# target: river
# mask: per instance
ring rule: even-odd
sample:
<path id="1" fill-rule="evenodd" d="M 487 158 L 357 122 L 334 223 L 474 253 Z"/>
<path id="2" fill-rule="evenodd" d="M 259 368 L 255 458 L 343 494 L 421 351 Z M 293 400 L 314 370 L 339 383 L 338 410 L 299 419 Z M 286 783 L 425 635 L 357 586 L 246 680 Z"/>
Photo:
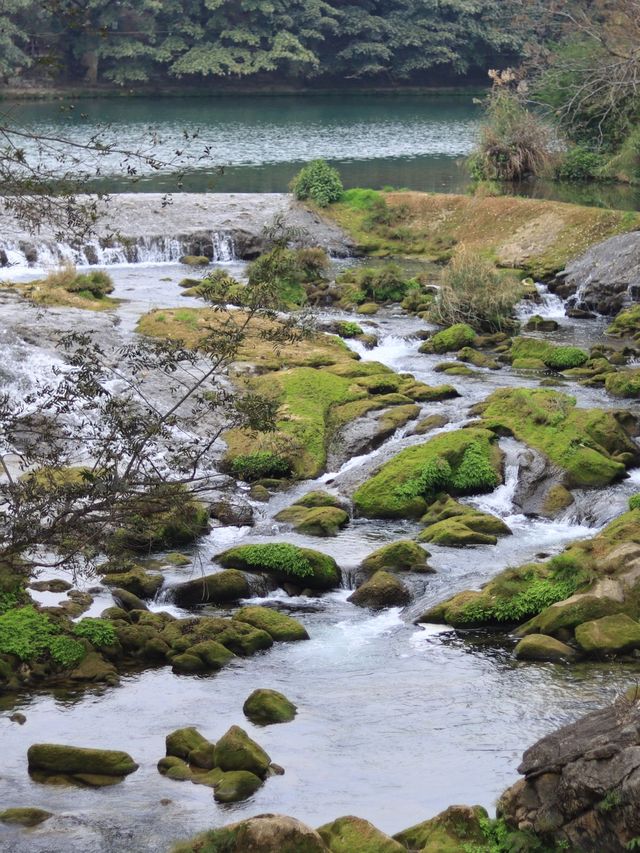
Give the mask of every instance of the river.
<path id="1" fill-rule="evenodd" d="M 311 600 L 272 593 L 268 601 L 303 621 L 312 639 L 304 643 L 280 644 L 249 659 L 238 659 L 214 677 L 180 677 L 166 667 L 125 676 L 119 688 L 28 694 L 4 703 L 0 721 L 3 746 L 0 801 L 6 805 L 41 805 L 57 816 L 29 832 L 0 828 L 0 848 L 17 853 L 144 853 L 168 851 L 172 841 L 207 827 L 264 812 L 289 813 L 315 826 L 343 814 L 358 814 L 388 832 L 398 831 L 456 802 L 479 803 L 492 810 L 497 795 L 515 780 L 521 752 L 543 734 L 602 705 L 638 679 L 638 664 L 558 666 L 515 662 L 508 644 L 497 648 L 482 631 L 463 636 L 437 626 L 415 626 L 411 620 L 429 605 L 463 588 L 476 588 L 503 568 L 560 550 L 568 541 L 589 536 L 626 507 L 627 497 L 640 489 L 640 468 L 612 488 L 580 494 L 566 515 L 554 521 L 519 516 L 512 501 L 521 449 L 514 440 L 501 440 L 507 459 L 506 484 L 473 502 L 505 518 L 515 533 L 493 546 L 456 549 L 429 546 L 437 574 L 409 578 L 416 601 L 403 612 L 396 608 L 378 614 L 349 605 L 347 588 Z M 46 342 L 54 328 L 91 326 L 96 336 L 117 346 L 131 338 L 136 317 L 155 306 L 199 304 L 182 296 L 177 284 L 186 269 L 174 264 L 110 266 L 118 296 L 126 300 L 113 313 L 87 316 L 64 308 L 42 312 L 7 296 L 2 305 L 1 361 L 7 386 L 21 393 L 50 370 L 51 354 Z M 172 570 L 152 609 L 185 614 L 172 604 L 166 588 L 206 569 L 214 555 L 233 542 L 261 542 L 281 538 L 334 555 L 347 575 L 373 549 L 418 531 L 411 522 L 355 520 L 334 539 L 321 540 L 292 533 L 273 516 L 297 496 L 317 487 L 347 493 L 387 456 L 420 439 L 403 430 L 370 455 L 348 461 L 341 469 L 273 496 L 267 504 L 255 504 L 255 527 L 213 529 L 193 551 L 193 565 Z M 287 772 L 269 780 L 252 799 L 229 807 L 216 804 L 209 788 L 170 781 L 155 770 L 168 732 L 191 724 L 214 741 L 232 724 L 242 725 Z M 30 780 L 25 753 L 32 742 L 43 741 L 128 750 L 141 768 L 120 785 L 98 790 L 43 786 Z M 378 347 L 358 353 L 433 385 L 443 378 L 433 369 L 442 357 L 419 354 L 417 331 L 426 325 L 394 307 L 357 322 L 378 335 Z M 467 422 L 470 406 L 500 386 L 536 386 L 539 379 L 505 368 L 453 380 L 462 398 L 424 406 L 425 413 L 443 412 L 451 418 L 447 430 Z M 243 719 L 242 703 L 256 686 L 279 689 L 300 707 L 297 719 L 286 725 L 257 728 Z M 600 340 L 605 322 L 562 319 L 563 329 L 553 340 L 585 344 Z M 616 406 L 603 390 L 568 384 L 581 405 Z M 540 313 L 559 318 L 564 311 L 558 299 L 547 296 Z M 107 589 L 96 595 L 91 616 L 112 604 Z M 28 719 L 23 727 L 9 721 L 9 712 L 20 709 Z M 38 326 L 40 339 L 25 338 L 21 331 Z M 354 316 L 325 310 L 319 320 Z M 243 265 L 232 260 L 224 266 L 242 275 Z M 43 593 L 48 604 L 58 597 Z"/>
<path id="2" fill-rule="evenodd" d="M 339 169 L 346 187 L 403 188 L 434 192 L 467 192 L 471 182 L 462 162 L 473 148 L 482 112 L 472 94 L 447 95 L 346 94 L 169 98 L 97 98 L 77 101 L 3 102 L 1 108 L 14 123 L 53 137 L 62 135 L 79 143 L 99 133 L 122 148 L 145 151 L 174 165 L 176 149 L 192 151 L 194 161 L 178 158 L 187 169 L 180 190 L 192 192 L 284 192 L 301 165 L 316 158 L 325 158 Z M 640 207 L 640 189 L 623 185 L 590 183 L 572 184 L 538 181 L 504 188 L 506 192 L 603 207 L 634 210 Z M 135 185 L 123 177 L 127 167 L 116 153 L 100 158 L 101 181 L 92 181 L 92 188 L 110 192 L 126 191 L 159 192 L 176 190 L 175 167 L 155 169 L 135 161 L 138 174 Z M 46 156 L 53 168 L 59 168 L 51 151 Z"/>

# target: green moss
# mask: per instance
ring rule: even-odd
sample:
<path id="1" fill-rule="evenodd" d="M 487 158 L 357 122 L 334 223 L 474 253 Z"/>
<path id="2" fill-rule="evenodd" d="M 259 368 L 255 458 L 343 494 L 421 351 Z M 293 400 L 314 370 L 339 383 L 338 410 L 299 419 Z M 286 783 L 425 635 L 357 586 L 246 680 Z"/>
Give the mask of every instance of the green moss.
<path id="1" fill-rule="evenodd" d="M 262 725 L 278 724 L 289 722 L 295 718 L 297 709 L 295 705 L 286 698 L 283 694 L 273 690 L 265 689 L 257 689 L 252 692 L 243 705 L 243 711 L 249 720 L 255 724 Z"/>
<path id="2" fill-rule="evenodd" d="M 337 535 L 338 531 L 347 525 L 349 518 L 348 514 L 342 509 L 337 507 L 318 507 L 306 510 L 304 517 L 300 518 L 294 525 L 294 529 L 303 534 L 324 537 L 333 536 Z"/>
<path id="3" fill-rule="evenodd" d="M 9 610 L 0 616 L 0 654 L 14 655 L 22 661 L 34 661 L 40 658 L 49 657 L 56 663 L 65 668 L 73 667 L 82 659 L 86 650 L 82 643 L 63 633 L 62 627 L 45 614 L 37 611 L 32 605 Z"/>
<path id="4" fill-rule="evenodd" d="M 137 770 L 138 766 L 127 753 L 113 750 L 90 749 L 64 745 L 50 744 L 35 744 L 29 747 L 27 754 L 29 771 L 41 771 L 47 774 L 67 774 L 71 775 L 82 774 L 92 774 L 100 776 L 121 777 L 131 774 Z"/>
<path id="5" fill-rule="evenodd" d="M 420 519 L 428 528 L 420 534 L 419 540 L 443 546 L 460 547 L 479 544 L 497 544 L 497 536 L 508 535 L 512 532 L 507 525 L 498 517 L 480 511 L 470 506 L 459 503 L 447 495 L 443 495 L 431 504 L 426 514 Z"/>
<path id="6" fill-rule="evenodd" d="M 608 393 L 619 398 L 636 398 L 640 397 L 640 369 L 636 368 L 621 370 L 617 372 L 611 372 L 606 375 L 605 382 L 605 387 Z"/>
<path id="7" fill-rule="evenodd" d="M 74 667 L 82 660 L 86 653 L 85 645 L 71 637 L 61 635 L 51 639 L 49 643 L 49 652 L 52 659 L 62 667 L 66 669 Z"/>
<path id="8" fill-rule="evenodd" d="M 247 623 L 268 633 L 275 641 L 291 641 L 308 639 L 309 635 L 303 625 L 295 619 L 271 608 L 258 606 L 242 607 L 233 617 L 234 620 Z"/>
<path id="9" fill-rule="evenodd" d="M 460 853 L 476 849 L 484 853 L 486 838 L 483 826 L 488 817 L 486 810 L 479 806 L 452 806 L 433 818 L 411 827 L 395 835 L 394 838 L 403 844 L 405 848 L 423 851 L 423 853 Z"/>
<path id="10" fill-rule="evenodd" d="M 577 656 L 575 649 L 552 637 L 542 634 L 532 634 L 519 641 L 514 650 L 514 656 L 519 660 L 541 661 L 546 662 L 573 661 Z"/>
<path id="11" fill-rule="evenodd" d="M 239 802 L 248 799 L 262 786 L 263 782 L 258 776 L 251 772 L 243 770 L 225 772 L 221 775 L 214 788 L 214 798 L 216 802 L 227 803 Z"/>
<path id="12" fill-rule="evenodd" d="M 427 565 L 428 552 L 411 540 L 401 540 L 381 547 L 365 558 L 360 567 L 364 572 L 372 574 L 381 569 L 387 569 L 393 571 L 411 571 L 420 572 L 431 571 Z"/>
<path id="13" fill-rule="evenodd" d="M 233 726 L 217 741 L 215 749 L 215 765 L 225 772 L 234 771 L 248 771 L 263 779 L 265 776 L 271 760 L 268 754 L 254 741 L 248 735 L 243 729 L 237 726 Z"/>
<path id="14" fill-rule="evenodd" d="M 265 478 L 287 478 L 291 472 L 291 463 L 282 457 L 270 451 L 257 451 L 252 453 L 240 455 L 234 458 L 231 464 L 231 473 L 239 479 L 251 482 Z"/>
<path id="15" fill-rule="evenodd" d="M 293 506 L 299 506 L 307 508 L 326 507 L 341 507 L 339 499 L 329 493 L 322 491 L 313 491 L 306 494 L 294 502 Z"/>
<path id="16" fill-rule="evenodd" d="M 475 331 L 468 325 L 464 323 L 458 323 L 433 335 L 420 349 L 421 352 L 426 352 L 443 353 L 457 351 L 473 345 L 477 336 Z"/>
<path id="17" fill-rule="evenodd" d="M 351 816 L 345 816 L 318 828 L 318 833 L 332 853 L 402 853 L 407 849 L 399 843 L 383 833 L 366 820 Z"/>
<path id="18" fill-rule="evenodd" d="M 575 637 L 578 644 L 585 653 L 596 656 L 603 655 L 624 654 L 640 648 L 640 623 L 625 614 L 616 614 L 579 624 L 575 630 Z"/>
<path id="19" fill-rule="evenodd" d="M 635 510 L 640 509 L 640 494 L 635 494 L 629 498 L 628 506 L 630 510 Z"/>
<path id="20" fill-rule="evenodd" d="M 636 339 L 640 333 L 640 304 L 635 304 L 629 308 L 622 310 L 614 319 L 607 329 L 607 334 L 618 337 L 630 337 Z"/>
<path id="21" fill-rule="evenodd" d="M 515 365 L 523 366 L 522 362 L 540 361 L 551 370 L 562 371 L 582 366 L 589 358 L 588 353 L 578 347 L 570 346 L 557 346 L 542 340 L 523 337 L 515 337 L 512 342 L 510 354 Z"/>
<path id="22" fill-rule="evenodd" d="M 348 339 L 356 337 L 363 334 L 363 329 L 358 323 L 351 321 L 342 321 L 338 323 L 337 331 L 340 337 Z"/>
<path id="23" fill-rule="evenodd" d="M 519 388 L 497 390 L 486 401 L 475 408 L 475 414 L 481 414 L 483 426 L 502 434 L 509 433 L 521 441 L 541 451 L 566 472 L 565 485 L 571 487 L 603 486 L 621 477 L 625 471 L 625 464 L 618 459 L 621 453 L 630 454 L 629 461 L 638 459 L 638 449 L 613 414 L 603 410 L 577 408 L 575 398 L 552 390 Z"/>
<path id="24" fill-rule="evenodd" d="M 306 586 L 318 589 L 327 589 L 337 586 L 340 580 L 340 570 L 332 558 L 319 552 L 298 547 L 288 543 L 270 543 L 259 545 L 247 545 L 229 549 L 216 557 L 223 566 L 258 572 L 272 573 L 276 578 L 287 581 L 300 581 Z"/>
<path id="25" fill-rule="evenodd" d="M 464 429 L 441 434 L 421 445 L 408 448 L 394 457 L 356 491 L 353 497 L 355 508 L 360 515 L 376 518 L 420 517 L 426 510 L 428 504 L 439 492 L 446 491 L 455 494 L 475 494 L 492 490 L 501 480 L 501 457 L 493 436 L 485 430 Z"/>
<path id="26" fill-rule="evenodd" d="M 15 808 L 10 808 L 0 812 L 0 822 L 8 824 L 15 824 L 27 827 L 32 827 L 44 822 L 53 816 L 52 813 L 38 808 L 20 807 Z"/>

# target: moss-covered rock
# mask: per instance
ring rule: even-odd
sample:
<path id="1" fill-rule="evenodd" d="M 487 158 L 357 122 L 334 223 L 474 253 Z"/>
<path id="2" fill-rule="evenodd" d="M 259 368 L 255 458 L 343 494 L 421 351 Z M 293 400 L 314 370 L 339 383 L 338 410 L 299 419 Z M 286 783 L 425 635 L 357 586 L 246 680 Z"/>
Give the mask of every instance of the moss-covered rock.
<path id="1" fill-rule="evenodd" d="M 203 604 L 226 604 L 250 596 L 250 589 L 247 579 L 241 571 L 229 569 L 220 572 L 193 579 L 174 587 L 172 591 L 175 603 L 181 607 L 188 607 Z"/>
<path id="2" fill-rule="evenodd" d="M 172 853 L 239 853 L 327 853 L 328 849 L 316 831 L 292 818 L 280 815 L 261 815 L 250 819 L 218 829 L 211 830 L 174 847 Z"/>
<path id="3" fill-rule="evenodd" d="M 217 671 L 227 664 L 235 655 L 222 644 L 213 640 L 206 640 L 189 647 L 186 654 L 197 656 L 203 663 L 205 668 L 209 671 Z"/>
<path id="4" fill-rule="evenodd" d="M 44 822 L 53 816 L 51 812 L 46 811 L 42 809 L 31 807 L 13 807 L 0 812 L 0 822 L 7 824 L 14 824 L 26 827 L 33 827 Z"/>
<path id="5" fill-rule="evenodd" d="M 489 819 L 486 810 L 480 806 L 466 806 L 454 805 L 432 818 L 396 834 L 393 838 L 410 850 L 419 850 L 423 853 L 459 853 L 468 847 L 472 849 L 485 849 L 487 840 L 483 831 L 483 824 Z"/>
<path id="6" fill-rule="evenodd" d="M 552 332 L 557 331 L 560 327 L 558 322 L 550 318 L 544 318 L 539 315 L 532 315 L 527 321 L 524 328 L 528 331 L 547 332 Z"/>
<path id="7" fill-rule="evenodd" d="M 366 557 L 360 565 L 360 570 L 366 574 L 371 575 L 380 570 L 401 571 L 410 571 L 420 573 L 431 573 L 435 571 L 428 565 L 427 560 L 429 555 L 427 551 L 411 540 L 401 540 L 383 546 Z"/>
<path id="8" fill-rule="evenodd" d="M 403 853 L 406 848 L 365 820 L 354 816 L 346 816 L 319 827 L 317 831 L 327 846 L 331 853 Z"/>
<path id="9" fill-rule="evenodd" d="M 174 781 L 192 781 L 193 777 L 193 772 L 186 761 L 174 756 L 166 756 L 159 760 L 157 767 L 159 773 Z"/>
<path id="10" fill-rule="evenodd" d="M 267 753 L 241 728 L 233 725 L 216 743 L 215 754 L 215 765 L 225 772 L 232 771 L 247 771 L 256 775 L 261 779 L 265 778 L 271 760 Z"/>
<path id="11" fill-rule="evenodd" d="M 190 755 L 195 752 L 208 749 L 212 746 L 211 742 L 198 732 L 195 727 L 187 727 L 178 729 L 166 736 L 165 742 L 166 746 L 166 755 L 178 758 L 186 761 L 190 761 Z"/>
<path id="12" fill-rule="evenodd" d="M 159 574 L 152 574 L 139 567 L 137 567 L 128 572 L 113 574 L 107 574 L 103 576 L 103 582 L 107 585 L 123 589 L 142 599 L 152 599 L 161 587 L 163 583 L 163 576 Z"/>
<path id="13" fill-rule="evenodd" d="M 458 360 L 472 364 L 477 367 L 493 370 L 497 370 L 501 369 L 500 363 L 494 358 L 489 355 L 471 347 L 465 347 L 458 351 L 457 356 Z"/>
<path id="14" fill-rule="evenodd" d="M 342 509 L 337 507 L 319 507 L 306 510 L 305 515 L 294 524 L 294 529 L 303 534 L 323 537 L 334 536 L 344 527 L 348 524 L 349 518 L 348 513 Z"/>
<path id="15" fill-rule="evenodd" d="M 252 723 L 259 725 L 266 725 L 290 722 L 296 717 L 297 707 L 278 691 L 267 689 L 257 689 L 252 692 L 243 705 L 243 712 Z"/>
<path id="16" fill-rule="evenodd" d="M 92 775 L 110 777 L 121 779 L 137 770 L 138 766 L 127 753 L 113 750 L 90 749 L 56 744 L 35 744 L 29 747 L 27 754 L 29 773 L 39 772 L 51 776 L 67 776 Z"/>
<path id="17" fill-rule="evenodd" d="M 640 369 L 636 368 L 632 368 L 606 374 L 605 387 L 608 393 L 615 397 L 634 399 L 640 397 Z"/>
<path id="18" fill-rule="evenodd" d="M 411 601 L 411 595 L 405 584 L 392 574 L 379 569 L 376 573 L 355 590 L 347 600 L 357 606 L 366 607 L 376 610 L 388 607 L 403 607 Z"/>
<path id="19" fill-rule="evenodd" d="M 627 653 L 640 648 L 640 622 L 622 613 L 604 617 L 578 625 L 575 630 L 575 640 L 585 653 L 595 657 Z"/>
<path id="20" fill-rule="evenodd" d="M 623 421 L 610 411 L 577 408 L 575 398 L 552 390 L 512 388 L 496 391 L 474 409 L 474 413 L 481 415 L 483 426 L 500 434 L 512 434 L 519 440 L 542 452 L 554 463 L 565 471 L 565 487 L 598 487 L 606 485 L 624 475 L 626 465 L 636 464 L 640 457 L 638 448 L 627 433 Z"/>
<path id="21" fill-rule="evenodd" d="M 226 803 L 232 803 L 245 800 L 252 796 L 263 784 L 263 780 L 251 772 L 243 770 L 224 772 L 220 777 L 214 788 L 214 798 L 217 802 Z"/>
<path id="22" fill-rule="evenodd" d="M 628 337 L 637 340 L 640 333 L 640 305 L 636 304 L 619 312 L 607 329 L 607 334 L 617 337 Z"/>
<path id="23" fill-rule="evenodd" d="M 412 433 L 418 435 L 422 435 L 444 426 L 449 422 L 449 418 L 443 414 L 434 414 L 420 420 L 413 428 Z"/>
<path id="24" fill-rule="evenodd" d="M 515 647 L 514 654 L 517 659 L 522 660 L 548 662 L 564 662 L 576 660 L 577 653 L 572 647 L 552 637 L 542 634 L 532 634 L 522 639 Z"/>
<path id="25" fill-rule="evenodd" d="M 210 262 L 209 258 L 205 256 L 195 255 L 184 255 L 180 257 L 179 262 L 184 265 L 195 267 L 207 266 Z"/>
<path id="26" fill-rule="evenodd" d="M 542 361 L 545 367 L 558 371 L 562 371 L 580 367 L 588 361 L 589 357 L 588 353 L 578 347 L 570 346 L 558 346 L 541 339 L 522 337 L 515 337 L 512 341 L 510 352 L 510 357 L 514 362 L 526 359 L 534 359 Z"/>
<path id="27" fill-rule="evenodd" d="M 539 632 L 550 635 L 564 635 L 582 623 L 599 619 L 606 616 L 618 614 L 622 608 L 621 603 L 611 598 L 593 595 L 586 592 L 579 595 L 567 597 L 547 607 L 519 628 L 517 633 L 522 636 Z"/>
<path id="28" fill-rule="evenodd" d="M 439 493 L 446 492 L 450 494 L 478 494 L 493 490 L 501 481 L 501 453 L 495 442 L 496 436 L 484 429 L 462 429 L 438 435 L 423 444 L 407 448 L 386 463 L 353 494 L 353 501 L 359 515 L 375 518 L 415 518 L 424 515 L 428 505 Z"/>
<path id="29" fill-rule="evenodd" d="M 542 511 L 545 516 L 552 518 L 559 514 L 563 510 L 574 504 L 574 498 L 570 491 L 560 484 L 556 484 L 549 489 L 544 497 Z"/>
<path id="30" fill-rule="evenodd" d="M 420 540 L 444 547 L 456 547 L 460 548 L 477 545 L 497 545 L 497 536 L 491 533 L 486 533 L 481 530 L 475 530 L 465 522 L 467 517 L 448 519 L 434 524 L 420 534 Z"/>
<path id="31" fill-rule="evenodd" d="M 266 632 L 276 641 L 291 641 L 309 639 L 309 635 L 304 627 L 299 621 L 272 608 L 259 606 L 248 606 L 241 609 L 233 616 L 233 620 L 243 622 Z"/>
<path id="32" fill-rule="evenodd" d="M 460 323 L 449 327 L 435 334 L 421 345 L 420 352 L 425 353 L 441 353 L 457 351 L 474 345 L 477 336 L 475 331 L 468 325 L 464 323 Z"/>
<path id="33" fill-rule="evenodd" d="M 70 673 L 70 679 L 75 682 L 82 682 L 105 683 L 111 685 L 116 685 L 119 681 L 119 675 L 113 663 L 104 659 L 98 652 L 93 651 L 86 654 L 77 666 Z"/>
<path id="34" fill-rule="evenodd" d="M 328 507 L 334 507 L 343 508 L 343 502 L 336 496 L 324 491 L 318 490 L 309 492 L 294 502 L 293 506 L 299 506 L 307 508 Z"/>
<path id="35" fill-rule="evenodd" d="M 512 530 L 498 517 L 480 511 L 471 506 L 459 503 L 448 495 L 442 495 L 433 502 L 421 520 L 428 528 L 420 534 L 419 540 L 443 546 L 460 547 L 478 544 L 497 544 L 497 536 L 510 535 Z"/>
<path id="36" fill-rule="evenodd" d="M 225 567 L 231 567 L 246 571 L 271 574 L 278 582 L 300 583 L 303 587 L 320 590 L 328 590 L 336 587 L 340 584 L 341 572 L 333 558 L 314 550 L 302 548 L 286 543 L 270 543 L 262 545 L 245 545 L 230 549 L 217 556 L 218 561 Z"/>
<path id="37" fill-rule="evenodd" d="M 118 607 L 128 612 L 131 611 L 143 611 L 148 609 L 146 603 L 129 591 L 118 587 L 111 589 L 112 595 Z"/>

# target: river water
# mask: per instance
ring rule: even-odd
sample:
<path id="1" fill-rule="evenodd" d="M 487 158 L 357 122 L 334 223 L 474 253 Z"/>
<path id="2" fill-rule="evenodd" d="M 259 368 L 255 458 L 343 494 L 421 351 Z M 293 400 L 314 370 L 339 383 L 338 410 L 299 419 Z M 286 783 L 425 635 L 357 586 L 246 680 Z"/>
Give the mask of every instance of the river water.
<path id="1" fill-rule="evenodd" d="M 502 440 L 507 462 L 506 484 L 473 502 L 505 518 L 515 535 L 500 539 L 498 545 L 461 549 L 431 547 L 435 575 L 408 577 L 416 601 L 403 612 L 396 608 L 377 614 L 348 604 L 346 588 L 313 600 L 270 594 L 269 602 L 302 620 L 312 638 L 306 642 L 282 644 L 246 660 L 238 659 L 214 677 L 177 677 L 166 667 L 125 676 L 119 688 L 27 695 L 3 701 L 0 803 L 46 807 L 57 816 L 34 830 L 0 829 L 0 849 L 20 853 L 105 853 L 166 851 L 175 839 L 246 816 L 266 812 L 290 813 L 314 826 L 350 812 L 369 819 L 386 832 L 396 832 L 456 802 L 479 803 L 492 810 L 497 795 L 515 780 L 521 752 L 539 737 L 605 703 L 637 679 L 639 668 L 631 664 L 561 666 L 515 662 L 508 643 L 497 649 L 481 631 L 462 636 L 438 626 L 414 626 L 413 619 L 428 606 L 462 588 L 476 588 L 501 569 L 562 548 L 568 541 L 589 536 L 626 507 L 627 496 L 640 490 L 640 468 L 624 482 L 598 492 L 579 495 L 576 504 L 559 520 L 529 519 L 517 514 L 512 502 L 521 447 L 514 440 Z M 199 304 L 182 296 L 177 284 L 186 271 L 178 265 L 110 266 L 118 296 L 126 300 L 113 313 L 97 315 L 56 308 L 43 313 L 7 297 L 0 306 L 3 332 L 0 343 L 5 384 L 19 394 L 51 370 L 51 351 L 46 342 L 53 329 L 89 326 L 116 345 L 130 338 L 138 315 L 154 307 Z M 168 572 L 165 587 L 208 570 L 213 556 L 231 543 L 282 539 L 332 554 L 348 575 L 366 555 L 381 545 L 418 532 L 412 522 L 355 520 L 334 539 L 323 540 L 294 534 L 273 520 L 279 509 L 310 489 L 322 487 L 346 494 L 385 458 L 418 439 L 406 428 L 371 455 L 348 461 L 341 469 L 273 496 L 268 504 L 255 504 L 255 527 L 214 529 L 193 551 L 193 565 Z M 233 724 L 242 725 L 287 772 L 269 780 L 251 800 L 231 806 L 216 805 L 209 788 L 168 780 L 155 770 L 168 731 L 192 724 L 213 741 Z M 43 786 L 29 780 L 25 754 L 30 743 L 43 741 L 128 750 L 141 767 L 122 784 L 96 791 Z M 421 355 L 415 332 L 426 325 L 393 307 L 359 323 L 379 336 L 379 346 L 359 354 L 434 385 L 444 378 L 433 370 L 442 357 Z M 443 411 L 451 420 L 446 430 L 466 423 L 470 406 L 500 386 L 536 386 L 539 379 L 505 369 L 453 378 L 462 398 L 424 406 L 424 415 Z M 258 729 L 243 718 L 242 703 L 256 686 L 279 689 L 300 707 L 297 718 L 289 724 Z M 586 344 L 601 339 L 604 322 L 561 319 L 564 327 L 553 339 Z M 614 406 L 603 390 L 568 385 L 582 405 Z M 547 294 L 540 312 L 552 317 L 563 314 L 560 302 Z M 164 590 L 151 608 L 179 613 Z M 106 590 L 96 596 L 91 616 L 112 603 Z M 9 713 L 18 709 L 28 717 L 24 727 L 8 721 Z M 38 327 L 40 340 L 25 339 L 23 330 Z M 242 265 L 232 262 L 226 268 L 242 275 Z M 349 315 L 324 311 L 321 320 Z M 50 603 L 58 597 L 44 594 L 40 599 Z"/>
<path id="2" fill-rule="evenodd" d="M 480 108 L 471 94 L 413 95 L 305 95 L 171 98 L 123 98 L 15 103 L 3 102 L 2 107 L 11 121 L 51 137 L 64 136 L 79 143 L 97 134 L 121 148 L 144 151 L 173 164 L 167 169 L 153 169 L 135 161 L 138 178 L 135 184 L 124 178 L 127 164 L 115 153 L 100 158 L 96 164 L 104 178 L 92 186 L 107 191 L 175 191 L 175 150 L 190 150 L 193 158 L 179 157 L 179 162 L 187 170 L 180 190 L 192 192 L 284 192 L 301 165 L 320 156 L 338 166 L 346 187 L 362 186 L 380 189 L 386 186 L 436 192 L 465 192 L 471 183 L 462 162 L 474 146 L 480 119 Z M 607 184 L 560 184 L 544 180 L 504 188 L 506 192 L 597 206 L 636 210 L 640 205 L 640 190 L 623 185 Z M 47 158 L 56 170 L 54 143 Z"/>

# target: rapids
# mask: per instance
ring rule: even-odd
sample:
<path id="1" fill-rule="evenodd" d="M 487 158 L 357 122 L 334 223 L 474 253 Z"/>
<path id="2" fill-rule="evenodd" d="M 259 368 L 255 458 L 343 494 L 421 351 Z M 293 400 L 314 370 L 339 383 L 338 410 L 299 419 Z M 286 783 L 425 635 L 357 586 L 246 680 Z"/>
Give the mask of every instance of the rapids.
<path id="1" fill-rule="evenodd" d="M 460 801 L 492 808 L 497 795 L 515 779 L 521 752 L 543 734 L 605 703 L 638 678 L 638 665 L 586 663 L 570 667 L 515 662 L 508 646 L 496 648 L 480 630 L 462 637 L 440 626 L 415 626 L 412 620 L 429 605 L 464 588 L 477 588 L 504 567 L 558 551 L 569 541 L 590 536 L 625 507 L 628 496 L 640 489 L 640 468 L 623 482 L 597 492 L 582 492 L 564 516 L 553 521 L 520 516 L 512 504 L 522 448 L 514 439 L 502 439 L 506 460 L 506 482 L 491 494 L 467 500 L 506 519 L 514 533 L 493 546 L 458 549 L 430 546 L 435 574 L 408 578 L 416 601 L 408 608 L 375 614 L 348 604 L 346 588 L 313 600 L 271 593 L 266 600 L 301 619 L 312 638 L 306 643 L 280 644 L 249 659 L 238 659 L 212 678 L 174 676 L 168 667 L 125 675 L 119 688 L 25 694 L 1 702 L 2 759 L 0 801 L 6 805 L 44 806 L 57 816 L 29 832 L 0 829 L 0 848 L 20 853 L 48 853 L 59 850 L 87 853 L 167 851 L 172 841 L 213 825 L 264 812 L 287 812 L 314 826 L 344 814 L 356 814 L 393 833 Z M 151 308 L 200 304 L 182 296 L 177 283 L 188 271 L 176 264 L 111 265 L 116 297 L 126 300 L 113 313 L 96 315 L 58 308 L 43 312 L 3 294 L 0 345 L 3 384 L 13 393 L 25 394 L 33 382 L 50 375 L 55 329 L 91 327 L 98 337 L 116 346 L 130 339 L 138 316 Z M 411 424 L 370 454 L 351 459 L 335 471 L 275 494 L 267 504 L 254 504 L 255 527 L 215 528 L 195 547 L 193 566 L 171 569 L 152 609 L 184 614 L 171 603 L 170 586 L 208 568 L 213 555 L 233 543 L 262 542 L 280 538 L 334 555 L 348 578 L 362 559 L 380 545 L 418 532 L 413 522 L 356 519 L 334 539 L 323 540 L 292 533 L 273 516 L 303 493 L 318 487 L 348 493 L 387 457 L 422 438 L 411 435 Z M 192 724 L 214 741 L 233 723 L 242 725 L 287 772 L 271 779 L 251 800 L 231 806 L 216 805 L 209 788 L 170 781 L 155 770 L 168 732 Z M 40 785 L 30 780 L 25 762 L 28 745 L 43 741 L 128 750 L 141 768 L 121 784 L 97 791 Z M 394 307 L 357 322 L 380 339 L 373 351 L 351 343 L 363 359 L 376 360 L 433 385 L 444 380 L 433 368 L 443 357 L 419 354 L 421 322 Z M 451 378 L 461 398 L 424 406 L 424 413 L 446 413 L 448 430 L 469 422 L 469 407 L 501 386 L 537 386 L 537 379 L 505 367 L 500 371 L 479 370 L 476 376 Z M 243 718 L 242 703 L 256 686 L 279 689 L 300 707 L 297 718 L 287 725 L 257 728 Z M 552 340 L 587 345 L 601 339 L 603 320 L 576 321 L 561 317 L 562 329 Z M 617 406 L 602 390 L 566 383 L 581 405 Z M 535 312 L 561 319 L 559 302 L 545 292 Z M 89 615 L 97 615 L 113 602 L 106 589 L 97 594 Z M 23 727 L 9 721 L 9 714 L 18 709 L 28 717 Z M 353 318 L 343 312 L 321 311 L 319 319 Z M 60 597 L 50 593 L 33 594 L 49 605 Z M 239 261 L 225 264 L 236 275 L 243 271 Z"/>

